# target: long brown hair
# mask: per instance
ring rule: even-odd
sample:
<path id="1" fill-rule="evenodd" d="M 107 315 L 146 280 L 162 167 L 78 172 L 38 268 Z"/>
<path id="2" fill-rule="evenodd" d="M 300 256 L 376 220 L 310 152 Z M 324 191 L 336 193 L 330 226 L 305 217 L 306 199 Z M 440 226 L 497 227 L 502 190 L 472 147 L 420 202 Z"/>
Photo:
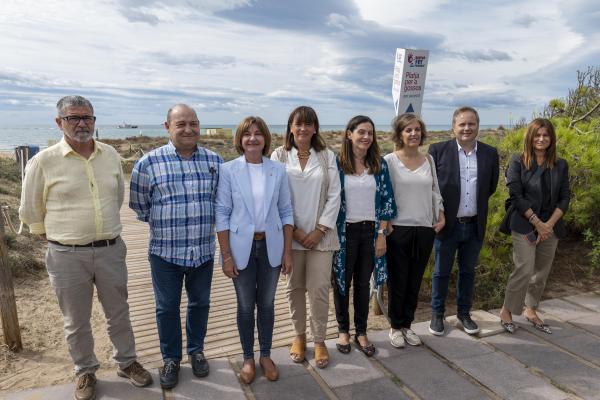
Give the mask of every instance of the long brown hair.
<path id="1" fill-rule="evenodd" d="M 299 106 L 290 113 L 288 120 L 286 132 L 284 140 L 284 146 L 285 150 L 289 151 L 296 146 L 293 135 L 291 132 L 291 127 L 295 119 L 297 123 L 314 124 L 315 128 L 315 133 L 311 138 L 311 147 L 318 152 L 327 148 L 326 144 L 319 132 L 319 123 L 317 115 L 314 109 L 308 106 Z"/>
<path id="2" fill-rule="evenodd" d="M 556 151 L 556 135 L 554 127 L 550 120 L 543 118 L 536 118 L 529 123 L 524 140 L 524 149 L 521 158 L 523 163 L 527 169 L 531 169 L 532 162 L 535 160 L 534 143 L 534 138 L 540 128 L 546 128 L 550 137 L 551 142 L 549 146 L 546 150 L 544 165 L 547 168 L 552 168 L 556 163 L 557 158 Z"/>
<path id="3" fill-rule="evenodd" d="M 344 138 L 342 142 L 339 158 L 340 164 L 345 174 L 356 174 L 356 168 L 352 148 L 352 143 L 348 136 L 348 132 L 353 132 L 361 123 L 370 123 L 373 130 L 373 141 L 367 151 L 365 159 L 365 165 L 369 170 L 369 174 L 378 174 L 381 170 L 380 149 L 376 139 L 376 132 L 374 123 L 368 116 L 359 115 L 352 118 L 347 124 L 346 129 L 343 134 Z"/>

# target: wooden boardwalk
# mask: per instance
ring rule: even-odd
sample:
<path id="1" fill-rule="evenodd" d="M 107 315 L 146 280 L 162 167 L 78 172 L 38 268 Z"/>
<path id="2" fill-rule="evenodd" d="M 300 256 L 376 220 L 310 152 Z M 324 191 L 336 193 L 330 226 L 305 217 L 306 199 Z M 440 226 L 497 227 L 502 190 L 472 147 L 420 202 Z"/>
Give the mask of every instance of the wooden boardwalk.
<path id="1" fill-rule="evenodd" d="M 152 366 L 162 365 L 155 315 L 155 302 L 147 253 L 149 234 L 148 225 L 136 219 L 133 211 L 127 207 L 127 198 L 121 210 L 121 218 L 123 226 L 122 236 L 128 248 L 127 260 L 130 315 L 135 336 L 138 356 L 142 364 Z M 236 314 L 236 306 L 237 302 L 232 281 L 222 273 L 218 264 L 219 251 L 217 251 L 211 291 L 211 304 L 208 322 L 208 328 L 205 344 L 205 355 L 209 358 L 222 357 L 242 353 L 237 329 Z M 289 345 L 294 336 L 288 309 L 288 303 L 284 293 L 285 278 L 281 277 L 279 282 L 275 300 L 275 322 L 273 340 L 273 348 Z M 328 338 L 337 336 L 337 325 L 331 302 L 327 334 Z M 187 300 L 183 289 L 181 309 L 183 338 L 183 354 L 185 354 L 185 314 Z M 256 350 L 259 342 L 256 340 Z M 187 361 L 185 355 L 183 361 Z"/>

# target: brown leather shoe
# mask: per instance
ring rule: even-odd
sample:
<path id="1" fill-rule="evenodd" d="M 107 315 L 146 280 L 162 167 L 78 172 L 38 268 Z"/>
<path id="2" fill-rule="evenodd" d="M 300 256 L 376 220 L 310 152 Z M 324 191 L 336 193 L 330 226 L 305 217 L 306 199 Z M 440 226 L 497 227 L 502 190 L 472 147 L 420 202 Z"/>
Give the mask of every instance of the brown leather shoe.
<path id="1" fill-rule="evenodd" d="M 264 376 L 270 381 L 276 381 L 278 378 L 278 372 L 277 368 L 274 363 L 270 357 L 260 357 L 259 362 L 260 365 Z"/>
<path id="2" fill-rule="evenodd" d="M 133 385 L 137 387 L 144 387 L 150 385 L 153 381 L 151 374 L 145 369 L 136 361 L 135 361 L 127 367 L 123 369 L 119 368 L 117 370 L 117 375 L 124 378 L 128 378 Z"/>
<path id="3" fill-rule="evenodd" d="M 74 400 L 95 400 L 96 396 L 96 383 L 97 381 L 94 373 L 86 373 L 86 374 L 79 376 L 75 389 L 74 396 Z"/>
<path id="4" fill-rule="evenodd" d="M 256 372 L 255 369 L 255 364 L 254 359 L 248 359 L 244 360 L 243 365 L 240 371 L 240 378 L 243 383 L 248 384 L 249 384 L 254 380 Z"/>

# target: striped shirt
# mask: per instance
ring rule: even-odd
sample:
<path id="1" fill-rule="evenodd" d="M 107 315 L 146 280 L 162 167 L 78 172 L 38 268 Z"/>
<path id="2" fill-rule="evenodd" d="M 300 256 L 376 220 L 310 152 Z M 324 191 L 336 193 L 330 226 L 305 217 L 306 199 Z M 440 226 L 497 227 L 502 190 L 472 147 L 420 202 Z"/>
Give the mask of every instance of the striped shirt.
<path id="1" fill-rule="evenodd" d="M 218 179 L 218 166 L 224 161 L 218 154 L 199 146 L 190 159 L 183 158 L 177 154 L 174 145 L 170 143 L 150 152 L 136 162 L 131 175 L 130 196 L 129 207 L 135 211 L 139 220 L 149 223 L 150 229 L 149 253 L 158 256 L 171 263 L 187 267 L 197 267 L 214 258 L 215 248 L 215 236 L 214 232 L 215 216 L 214 203 Z"/>

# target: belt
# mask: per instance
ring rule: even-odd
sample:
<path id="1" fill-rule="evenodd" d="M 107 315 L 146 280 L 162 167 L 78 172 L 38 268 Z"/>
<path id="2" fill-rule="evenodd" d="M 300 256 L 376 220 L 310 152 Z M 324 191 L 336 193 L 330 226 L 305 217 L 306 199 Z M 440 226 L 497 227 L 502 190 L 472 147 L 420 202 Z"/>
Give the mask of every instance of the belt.
<path id="1" fill-rule="evenodd" d="M 52 243 L 52 244 L 70 247 L 106 247 L 115 244 L 118 238 L 118 236 L 115 238 L 111 239 L 99 240 L 95 241 L 85 244 L 82 245 L 78 244 L 64 244 L 56 241 L 50 240 L 48 240 L 48 243 Z"/>
<path id="2" fill-rule="evenodd" d="M 473 216 L 465 217 L 457 217 L 456 219 L 457 223 L 463 224 L 476 223 L 477 221 L 477 215 Z"/>
<path id="3" fill-rule="evenodd" d="M 255 232 L 253 238 L 253 240 L 257 241 L 265 239 L 265 232 Z"/>
<path id="4" fill-rule="evenodd" d="M 346 222 L 346 225 L 370 225 L 374 226 L 375 224 L 375 222 L 374 221 L 370 221 L 364 220 L 365 221 L 353 222 Z"/>

